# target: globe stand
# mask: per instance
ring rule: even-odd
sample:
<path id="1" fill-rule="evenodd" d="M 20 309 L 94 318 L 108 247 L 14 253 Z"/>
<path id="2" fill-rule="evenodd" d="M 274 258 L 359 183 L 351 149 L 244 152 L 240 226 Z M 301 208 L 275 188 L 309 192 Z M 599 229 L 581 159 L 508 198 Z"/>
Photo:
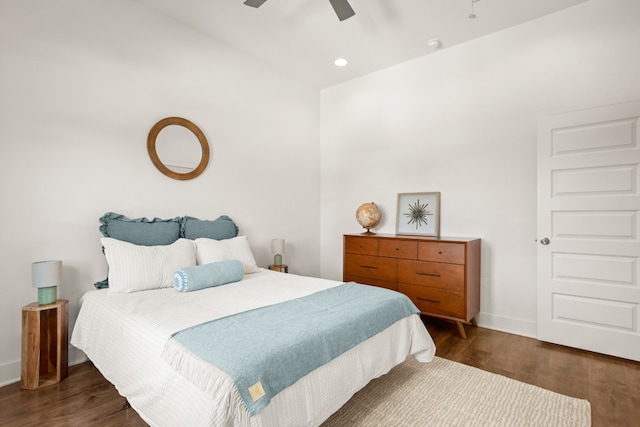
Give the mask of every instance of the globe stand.
<path id="1" fill-rule="evenodd" d="M 365 235 L 376 235 L 376 233 L 369 230 L 371 229 L 367 228 L 366 227 L 366 231 L 360 234 Z"/>

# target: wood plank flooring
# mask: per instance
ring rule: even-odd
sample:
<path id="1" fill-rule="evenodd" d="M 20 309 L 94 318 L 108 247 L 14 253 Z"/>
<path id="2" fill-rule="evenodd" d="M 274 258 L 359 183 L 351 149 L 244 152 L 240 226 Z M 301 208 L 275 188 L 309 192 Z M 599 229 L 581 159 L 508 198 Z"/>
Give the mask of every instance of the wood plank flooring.
<path id="1" fill-rule="evenodd" d="M 640 363 L 544 343 L 528 338 L 487 329 L 465 326 L 468 340 L 461 339 L 454 324 L 426 317 L 424 321 L 436 344 L 438 356 L 463 363 L 570 396 L 587 399 L 591 402 L 593 427 L 613 427 L 640 426 Z M 147 426 L 133 409 L 124 407 L 126 402 L 89 362 L 70 367 L 68 377 L 59 384 L 37 391 L 21 391 L 19 382 L 0 388 L 0 426 L 95 427 L 127 426 L 142 427 Z"/>

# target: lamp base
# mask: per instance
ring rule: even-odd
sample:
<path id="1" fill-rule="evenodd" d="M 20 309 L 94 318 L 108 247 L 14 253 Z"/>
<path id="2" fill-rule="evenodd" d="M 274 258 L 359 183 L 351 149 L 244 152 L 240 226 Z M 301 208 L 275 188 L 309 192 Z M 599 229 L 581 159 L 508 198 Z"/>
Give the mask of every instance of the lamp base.
<path id="1" fill-rule="evenodd" d="M 274 265 L 277 266 L 281 266 L 282 264 L 282 255 L 280 254 L 276 254 L 274 257 Z"/>
<path id="2" fill-rule="evenodd" d="M 55 286 L 48 287 L 38 288 L 38 304 L 43 305 L 52 304 L 56 302 L 57 298 L 57 287 Z"/>

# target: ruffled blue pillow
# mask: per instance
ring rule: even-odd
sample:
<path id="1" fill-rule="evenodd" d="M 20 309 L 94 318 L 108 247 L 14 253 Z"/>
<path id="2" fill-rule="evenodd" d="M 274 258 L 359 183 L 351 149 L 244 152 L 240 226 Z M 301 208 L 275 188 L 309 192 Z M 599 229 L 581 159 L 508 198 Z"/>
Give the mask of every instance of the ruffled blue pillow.
<path id="1" fill-rule="evenodd" d="M 181 237 L 193 240 L 200 238 L 208 238 L 218 240 L 223 240 L 232 238 L 237 236 L 239 230 L 237 226 L 230 217 L 223 215 L 214 220 L 201 220 L 197 218 L 186 216 L 182 218 L 181 229 Z"/>
<path id="2" fill-rule="evenodd" d="M 100 225 L 99 229 L 103 236 L 113 238 L 138 245 L 149 246 L 164 245 L 168 245 L 173 243 L 181 237 L 181 232 L 182 218 L 178 217 L 171 219 L 165 219 L 155 218 L 151 220 L 143 218 L 130 219 L 123 215 L 112 212 L 108 212 L 99 219 Z"/>
<path id="3" fill-rule="evenodd" d="M 181 292 L 189 292 L 211 287 L 219 286 L 239 281 L 243 278 L 244 272 L 244 266 L 240 260 L 233 259 L 214 262 L 198 266 L 185 267 L 177 271 L 174 275 L 174 287 Z"/>

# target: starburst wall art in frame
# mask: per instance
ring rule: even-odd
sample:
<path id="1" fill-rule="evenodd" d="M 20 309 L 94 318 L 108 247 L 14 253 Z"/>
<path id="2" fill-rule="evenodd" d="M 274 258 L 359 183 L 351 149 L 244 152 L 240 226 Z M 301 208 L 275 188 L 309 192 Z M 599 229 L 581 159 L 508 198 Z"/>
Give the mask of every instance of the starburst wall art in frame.
<path id="1" fill-rule="evenodd" d="M 396 234 L 412 235 L 431 236 L 438 237 L 440 232 L 440 192 L 423 192 L 421 193 L 399 193 L 397 200 Z"/>

